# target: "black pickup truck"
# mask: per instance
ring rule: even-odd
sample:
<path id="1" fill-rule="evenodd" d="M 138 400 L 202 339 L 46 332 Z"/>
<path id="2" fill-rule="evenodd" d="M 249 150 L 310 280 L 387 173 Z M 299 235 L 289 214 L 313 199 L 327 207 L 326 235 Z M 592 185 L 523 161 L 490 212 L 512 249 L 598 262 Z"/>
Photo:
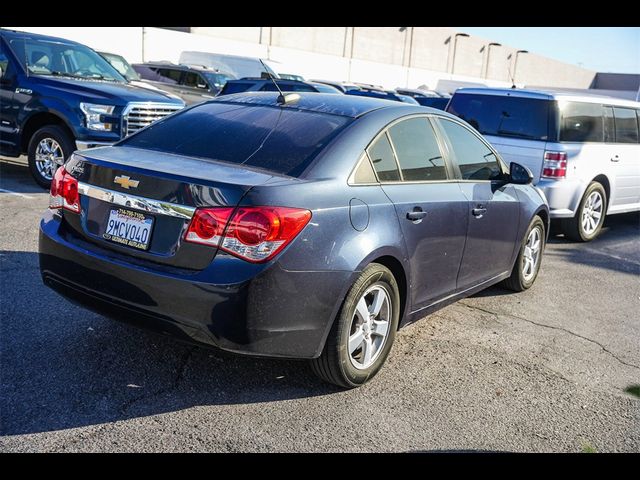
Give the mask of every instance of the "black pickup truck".
<path id="1" fill-rule="evenodd" d="M 74 150 L 112 144 L 155 121 L 183 108 L 185 104 L 180 98 L 167 93 L 133 86 L 95 51 L 84 45 L 64 39 L 23 32 L 0 29 L 0 155 L 8 158 L 27 154 L 30 171 L 37 183 L 48 189 L 56 168 L 65 162 Z"/>

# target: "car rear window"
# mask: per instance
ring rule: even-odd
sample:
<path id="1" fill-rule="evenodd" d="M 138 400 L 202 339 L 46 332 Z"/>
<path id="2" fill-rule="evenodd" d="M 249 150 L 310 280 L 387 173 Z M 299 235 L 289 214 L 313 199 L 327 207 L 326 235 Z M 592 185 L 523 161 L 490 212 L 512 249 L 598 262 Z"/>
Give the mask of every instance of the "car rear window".
<path id="1" fill-rule="evenodd" d="M 175 154 L 248 165 L 280 174 L 299 176 L 315 157 L 352 119 L 336 115 L 301 111 L 291 108 L 234 104 L 212 101 L 178 113 L 158 122 L 122 141 L 118 145 L 141 148 Z"/>
<path id="2" fill-rule="evenodd" d="M 250 88 L 253 84 L 253 82 L 246 82 L 228 81 L 224 86 L 219 95 L 224 95 L 244 92 Z"/>
<path id="3" fill-rule="evenodd" d="M 499 95 L 456 93 L 447 107 L 447 111 L 463 119 L 482 134 L 488 135 L 548 141 L 552 140 L 549 136 L 549 110 L 551 101 L 542 99 L 518 97 Z"/>

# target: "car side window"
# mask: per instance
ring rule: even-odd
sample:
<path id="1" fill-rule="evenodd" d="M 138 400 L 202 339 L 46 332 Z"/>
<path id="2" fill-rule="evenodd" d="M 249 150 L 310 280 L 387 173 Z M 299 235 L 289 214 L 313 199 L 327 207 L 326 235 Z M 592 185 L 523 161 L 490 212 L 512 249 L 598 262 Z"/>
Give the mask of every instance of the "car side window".
<path id="1" fill-rule="evenodd" d="M 448 179 L 444 159 L 440 150 L 434 130 L 429 120 L 424 117 L 403 120 L 389 128 L 389 134 L 395 150 L 402 173 L 403 181 L 435 181 Z"/>
<path id="2" fill-rule="evenodd" d="M 182 73 L 182 71 L 178 70 L 163 68 L 159 68 L 155 71 L 162 77 L 162 83 L 172 84 L 176 85 L 179 84 Z"/>
<path id="3" fill-rule="evenodd" d="M 198 88 L 198 85 L 205 85 L 205 89 L 207 89 L 206 85 L 207 85 L 206 81 L 202 77 L 201 75 L 195 72 L 186 72 L 181 83 L 188 87 L 194 88 Z"/>
<path id="4" fill-rule="evenodd" d="M 368 147 L 367 152 L 374 168 L 380 181 L 399 181 L 401 178 L 391 145 L 390 144 L 386 133 L 384 133 L 373 143 Z"/>
<path id="5" fill-rule="evenodd" d="M 451 144 L 455 158 L 460 170 L 463 180 L 498 180 L 502 175 L 502 170 L 498 160 L 492 150 L 474 134 L 470 130 L 455 122 L 444 119 L 441 119 L 441 124 Z"/>
<path id="6" fill-rule="evenodd" d="M 0 67 L 1 73 L 0 78 L 9 78 L 9 75 L 7 74 L 9 65 L 9 61 L 7 57 L 2 49 L 2 47 L 0 44 Z"/>
<path id="7" fill-rule="evenodd" d="M 638 143 L 638 125 L 635 110 L 626 108 L 613 107 L 615 120 L 616 142 L 619 143 Z"/>

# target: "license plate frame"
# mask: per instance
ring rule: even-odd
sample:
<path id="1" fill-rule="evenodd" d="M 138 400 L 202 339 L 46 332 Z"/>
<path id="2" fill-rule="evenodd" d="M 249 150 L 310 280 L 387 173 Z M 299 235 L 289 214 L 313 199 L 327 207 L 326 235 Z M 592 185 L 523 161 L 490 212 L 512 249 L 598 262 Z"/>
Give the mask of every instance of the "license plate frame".
<path id="1" fill-rule="evenodd" d="M 132 248 L 146 252 L 149 248 L 155 220 L 153 216 L 143 214 L 143 213 L 119 207 L 110 207 L 102 235 L 105 240 L 115 244 Z"/>

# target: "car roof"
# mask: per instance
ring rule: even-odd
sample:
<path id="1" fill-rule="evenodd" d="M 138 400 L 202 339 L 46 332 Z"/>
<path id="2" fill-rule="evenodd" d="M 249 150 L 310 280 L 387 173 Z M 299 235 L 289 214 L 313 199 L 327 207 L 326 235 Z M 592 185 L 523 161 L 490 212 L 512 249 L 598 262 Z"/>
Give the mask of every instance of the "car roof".
<path id="1" fill-rule="evenodd" d="M 78 42 L 73 41 L 65 38 L 45 35 L 28 32 L 0 28 L 0 33 L 5 36 L 9 39 L 16 38 L 31 38 L 39 40 L 47 41 L 62 42 L 70 44 L 79 45 L 84 45 Z"/>
<path id="2" fill-rule="evenodd" d="M 500 88 L 461 88 L 456 90 L 455 94 L 463 94 L 465 93 L 500 96 L 509 96 L 525 98 L 531 98 L 547 100 L 555 100 L 578 101 L 589 103 L 605 103 L 611 105 L 627 106 L 636 108 L 640 108 L 640 102 L 612 97 L 603 95 L 577 92 L 557 91 L 550 89 L 522 89 Z"/>
<path id="3" fill-rule="evenodd" d="M 397 107 L 401 102 L 373 98 L 309 92 L 296 92 L 301 98 L 295 103 L 287 105 L 282 108 L 292 108 L 297 110 L 320 113 L 324 113 L 355 118 L 375 110 L 392 107 Z M 219 97 L 210 101 L 227 103 L 261 105 L 273 107 L 278 106 L 277 101 L 279 94 L 275 92 L 243 92 Z"/>

